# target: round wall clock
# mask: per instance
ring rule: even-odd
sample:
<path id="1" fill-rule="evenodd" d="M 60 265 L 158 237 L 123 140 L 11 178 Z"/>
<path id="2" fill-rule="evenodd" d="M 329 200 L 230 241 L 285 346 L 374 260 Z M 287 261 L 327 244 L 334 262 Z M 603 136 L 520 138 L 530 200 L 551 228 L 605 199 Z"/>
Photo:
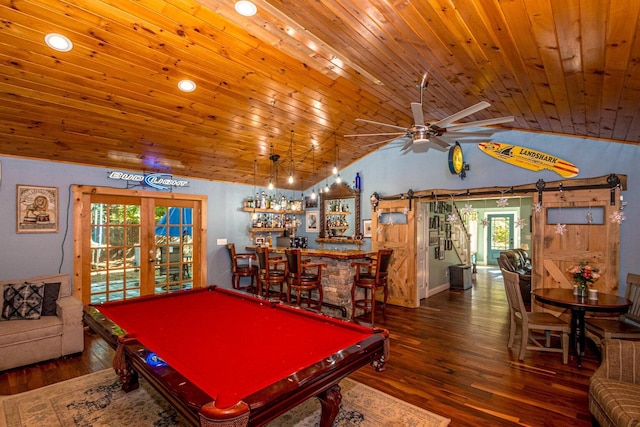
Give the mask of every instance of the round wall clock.
<path id="1" fill-rule="evenodd" d="M 451 146 L 449 150 L 449 154 L 448 158 L 450 173 L 458 175 L 462 173 L 464 169 L 464 158 L 462 149 L 459 143 L 456 141 L 455 145 Z"/>

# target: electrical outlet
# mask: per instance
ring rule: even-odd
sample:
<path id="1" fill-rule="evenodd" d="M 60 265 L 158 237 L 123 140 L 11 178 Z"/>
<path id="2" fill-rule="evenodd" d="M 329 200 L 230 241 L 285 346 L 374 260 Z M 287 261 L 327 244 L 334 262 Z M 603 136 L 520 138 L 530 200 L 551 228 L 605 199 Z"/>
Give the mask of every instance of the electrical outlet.
<path id="1" fill-rule="evenodd" d="M 219 246 L 228 244 L 227 243 L 227 239 L 225 238 L 220 238 L 222 239 L 217 239 L 217 245 Z"/>

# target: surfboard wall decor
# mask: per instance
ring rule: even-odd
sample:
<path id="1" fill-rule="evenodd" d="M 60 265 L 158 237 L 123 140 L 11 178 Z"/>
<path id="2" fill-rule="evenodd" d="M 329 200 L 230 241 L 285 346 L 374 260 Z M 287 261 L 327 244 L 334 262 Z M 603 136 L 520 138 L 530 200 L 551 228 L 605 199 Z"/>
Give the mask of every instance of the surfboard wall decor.
<path id="1" fill-rule="evenodd" d="M 579 169 L 573 164 L 569 162 L 552 155 L 524 147 L 496 142 L 483 142 L 478 144 L 479 149 L 488 155 L 504 162 L 512 165 L 537 172 L 546 169 L 550 170 L 557 173 L 564 178 L 570 178 L 578 175 Z"/>

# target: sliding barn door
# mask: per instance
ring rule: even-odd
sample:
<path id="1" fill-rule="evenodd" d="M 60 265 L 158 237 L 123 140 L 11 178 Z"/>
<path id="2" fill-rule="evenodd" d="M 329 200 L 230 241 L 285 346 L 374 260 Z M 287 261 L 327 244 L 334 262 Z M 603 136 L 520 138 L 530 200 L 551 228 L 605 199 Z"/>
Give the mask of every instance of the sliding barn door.
<path id="1" fill-rule="evenodd" d="M 388 282 L 389 292 L 389 303 L 406 307 L 419 307 L 418 289 L 416 283 L 416 237 L 415 212 L 418 208 L 418 203 L 414 199 L 411 210 L 409 210 L 409 200 L 399 200 L 385 201 L 381 200 L 376 211 L 372 211 L 372 251 L 384 248 L 389 248 L 394 250 L 391 263 Z"/>
<path id="2" fill-rule="evenodd" d="M 537 212 L 533 210 L 533 255 L 532 260 L 533 270 L 532 285 L 533 289 L 554 287 L 571 288 L 573 283 L 566 270 L 579 262 L 587 262 L 601 270 L 602 277 L 592 286 L 602 292 L 617 294 L 619 275 L 618 271 L 619 249 L 619 224 L 610 218 L 619 210 L 619 190 L 601 189 L 584 190 L 551 191 L 543 193 L 542 208 Z"/>

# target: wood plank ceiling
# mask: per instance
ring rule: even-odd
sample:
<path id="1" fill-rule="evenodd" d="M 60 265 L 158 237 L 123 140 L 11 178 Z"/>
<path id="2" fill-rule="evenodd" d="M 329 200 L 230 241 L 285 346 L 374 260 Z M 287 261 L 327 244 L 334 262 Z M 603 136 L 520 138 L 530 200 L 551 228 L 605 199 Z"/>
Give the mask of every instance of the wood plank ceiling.
<path id="1" fill-rule="evenodd" d="M 352 0 L 257 0 L 258 14 L 249 18 L 236 14 L 233 0 L 1 0 L 0 9 L 0 154 L 93 165 L 120 170 L 160 171 L 186 177 L 263 185 L 277 165 L 281 188 L 293 164 L 296 181 L 292 188 L 303 189 L 325 178 L 337 158 L 339 167 L 351 163 L 379 147 L 366 146 L 380 138 L 342 138 L 346 134 L 390 131 L 356 121 L 356 117 L 408 127 L 412 124 L 410 103 L 421 100 L 417 84 L 426 70 L 430 77 L 423 108 L 427 120 L 440 119 L 485 99 L 493 105 L 461 122 L 513 115 L 516 120 L 502 127 L 638 144 L 640 136 L 640 44 L 637 38 L 640 2 L 624 0 Z M 55 52 L 45 45 L 44 36 L 51 32 L 65 34 L 75 44 L 71 52 Z M 179 92 L 177 82 L 186 78 L 195 81 L 198 89 L 190 93 Z M 273 153 L 281 156 L 276 166 L 269 158 Z"/>

